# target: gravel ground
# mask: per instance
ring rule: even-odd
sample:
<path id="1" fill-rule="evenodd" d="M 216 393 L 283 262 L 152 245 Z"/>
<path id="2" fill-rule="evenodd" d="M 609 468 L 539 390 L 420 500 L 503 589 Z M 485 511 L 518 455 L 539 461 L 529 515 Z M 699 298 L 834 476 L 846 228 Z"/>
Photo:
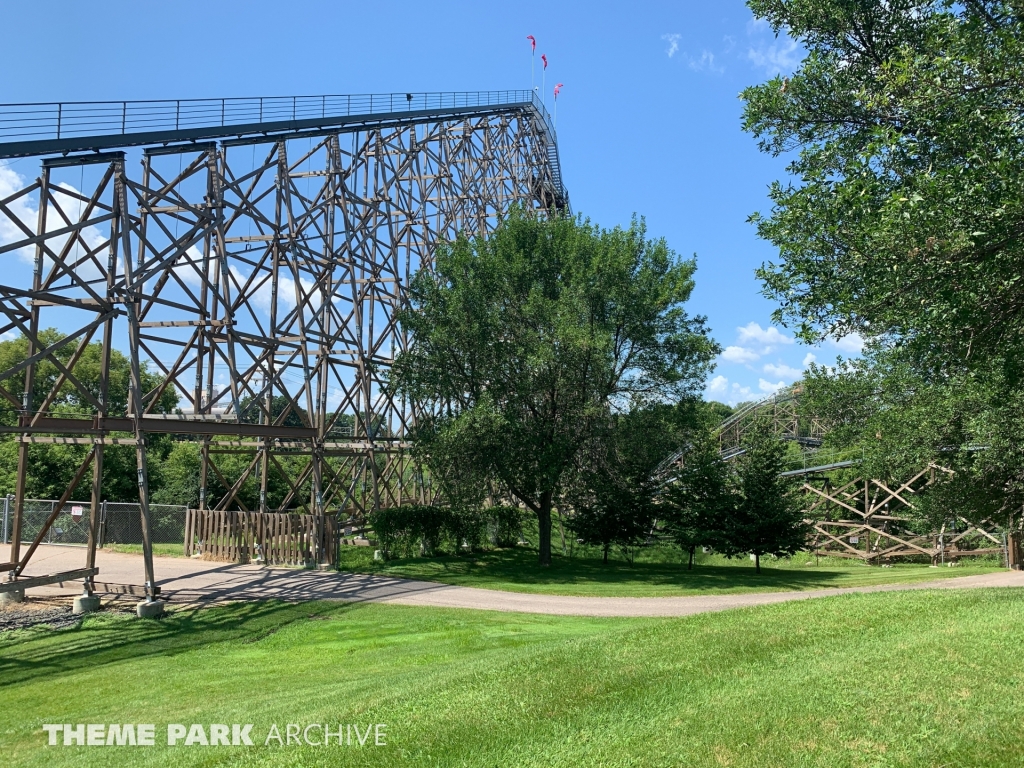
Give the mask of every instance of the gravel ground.
<path id="1" fill-rule="evenodd" d="M 0 607 L 0 632 L 43 626 L 54 630 L 70 628 L 78 625 L 83 617 L 72 613 L 71 601 L 65 599 L 44 597 L 40 598 L 30 597 L 23 602 Z M 131 606 L 112 604 L 105 604 L 102 610 L 135 613 Z"/>
<path id="2" fill-rule="evenodd" d="M 4 631 L 27 628 L 40 625 L 48 626 L 53 629 L 61 629 L 76 626 L 82 620 L 80 616 L 73 615 L 71 606 L 64 601 L 28 598 L 25 602 L 0 607 L 0 631 Z"/>
<path id="3" fill-rule="evenodd" d="M 527 594 L 441 584 L 374 575 L 284 569 L 177 558 L 159 558 L 156 575 L 164 595 L 173 597 L 172 607 L 194 606 L 236 601 L 277 599 L 290 602 L 313 600 L 337 600 L 347 602 L 385 602 L 412 605 L 535 613 L 555 615 L 622 616 L 678 616 L 787 601 L 847 594 L 903 590 L 1009 587 L 1024 588 L 1024 571 L 1004 571 L 909 584 L 891 584 L 863 587 L 718 595 L 712 594 L 660 597 L 585 597 L 539 594 Z M 101 551 L 96 553 L 101 581 L 113 584 L 143 584 L 141 556 Z M 61 572 L 81 568 L 82 548 L 41 545 L 29 567 L 29 576 Z M 30 597 L 38 599 L 60 599 L 67 605 L 81 587 L 75 582 L 32 589 Z M 139 598 L 122 595 L 117 610 L 133 610 Z M 110 610 L 109 595 L 104 597 L 105 610 Z M 0 563 L 7 546 L 0 545 Z"/>

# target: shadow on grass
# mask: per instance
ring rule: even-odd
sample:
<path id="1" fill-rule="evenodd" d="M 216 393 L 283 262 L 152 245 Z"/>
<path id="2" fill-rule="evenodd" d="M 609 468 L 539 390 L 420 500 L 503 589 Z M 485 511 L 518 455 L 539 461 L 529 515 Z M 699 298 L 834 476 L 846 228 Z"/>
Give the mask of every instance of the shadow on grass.
<path id="1" fill-rule="evenodd" d="M 277 601 L 235 603 L 211 608 L 185 609 L 171 612 L 158 620 L 140 620 L 129 614 L 96 614 L 88 616 L 76 627 L 59 631 L 40 627 L 0 634 L 0 688 L 30 679 L 36 681 L 84 669 L 136 659 L 158 656 L 170 657 L 223 642 L 258 642 L 297 621 L 336 616 L 357 609 L 357 605 L 318 602 L 297 604 Z"/>
<path id="2" fill-rule="evenodd" d="M 620 561 L 603 562 L 594 558 L 571 558 L 555 555 L 551 567 L 543 568 L 538 565 L 536 550 L 518 547 L 460 556 L 444 556 L 397 559 L 385 562 L 374 561 L 363 552 L 342 552 L 341 570 L 427 580 L 440 580 L 453 584 L 486 586 L 490 584 L 549 585 L 627 585 L 676 588 L 695 591 L 802 590 L 840 586 L 852 574 L 867 575 L 867 567 L 829 569 L 818 567 L 805 571 L 799 570 L 799 566 L 781 568 L 763 566 L 759 575 L 752 565 L 698 564 L 690 571 L 683 564 L 667 562 L 637 562 L 631 565 Z"/>

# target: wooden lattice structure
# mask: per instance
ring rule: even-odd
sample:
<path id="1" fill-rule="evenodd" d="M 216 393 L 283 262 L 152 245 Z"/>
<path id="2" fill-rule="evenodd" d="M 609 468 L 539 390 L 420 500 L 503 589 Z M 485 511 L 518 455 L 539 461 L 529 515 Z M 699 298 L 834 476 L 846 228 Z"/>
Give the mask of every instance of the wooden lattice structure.
<path id="1" fill-rule="evenodd" d="M 245 563 L 258 562 L 270 565 L 308 565 L 322 563 L 336 566 L 339 540 L 338 519 L 330 516 L 319 522 L 312 514 L 242 512 L 235 510 L 192 510 L 187 511 L 184 549 L 186 556 L 200 556 L 204 559 Z"/>
<path id="2" fill-rule="evenodd" d="M 805 474 L 800 488 L 805 496 L 807 521 L 813 526 L 811 549 L 819 555 L 857 559 L 867 562 L 879 563 L 898 558 L 929 558 L 932 563 L 956 561 L 959 557 L 992 554 L 1006 555 L 1002 530 L 990 520 L 975 524 L 960 516 L 951 518 L 937 530 L 921 530 L 913 519 L 914 498 L 936 480 L 936 472 L 949 471 L 930 465 L 902 482 L 892 483 L 858 476 L 833 485 L 830 473 Z"/>
<path id="3" fill-rule="evenodd" d="M 796 441 L 809 446 L 819 446 L 826 430 L 818 418 L 801 413 L 800 404 L 802 386 L 795 384 L 741 408 L 724 420 L 718 429 L 720 448 L 724 456 L 729 457 L 742 450 L 743 437 L 752 424 L 758 419 L 769 419 L 779 439 Z"/>
<path id="4" fill-rule="evenodd" d="M 405 451 L 418 408 L 385 392 L 386 371 L 408 340 L 396 321 L 412 273 L 431 266 L 435 247 L 459 234 L 486 235 L 513 205 L 546 211 L 567 208 L 553 126 L 539 98 L 530 90 L 477 93 L 398 94 L 96 104 L 0 105 L 0 158 L 40 157 L 38 177 L 0 201 L 0 232 L 16 233 L 0 243 L 0 258 L 32 262 L 31 276 L 19 282 L 16 268 L 0 274 L 0 334 L 17 333 L 28 339 L 28 359 L 0 374 L 0 406 L 16 414 L 16 426 L 0 427 L 20 443 L 11 561 L 0 566 L 13 580 L 20 577 L 40 539 L 21 552 L 21 523 L 30 443 L 58 442 L 89 447 L 58 508 L 91 476 L 92 510 L 99 509 L 105 447 L 122 443 L 135 447 L 148 592 L 155 595 L 148 515 L 147 435 L 164 432 L 199 442 L 201 453 L 199 511 L 304 512 L 319 526 L 333 510 L 352 512 L 424 498 L 429 492 Z M 131 359 L 131 388 L 127 408 L 109 403 L 106 370 L 114 348 Z M 103 378 L 97 392 L 82 384 L 74 369 L 91 341 L 101 344 Z M 88 413 L 60 414 L 50 411 L 59 390 L 70 386 Z M 45 359 L 61 373 L 50 391 L 39 396 L 35 369 Z M 249 510 L 238 495 L 244 483 L 259 484 L 259 503 Z M 282 501 L 268 504 L 268 480 L 273 475 L 289 489 Z M 161 385 L 144 392 L 142 366 L 161 375 Z M 50 325 L 62 331 L 57 343 L 45 343 L 39 333 Z M 244 456 L 240 472 L 225 470 L 225 455 Z M 312 535 L 314 559 L 323 560 L 322 534 Z M 127 162 L 130 147 L 140 162 L 140 171 Z M 85 564 L 94 568 L 95 534 Z M 210 491 L 214 480 L 225 491 L 214 498 Z M 56 352 L 74 349 L 65 363 Z"/>

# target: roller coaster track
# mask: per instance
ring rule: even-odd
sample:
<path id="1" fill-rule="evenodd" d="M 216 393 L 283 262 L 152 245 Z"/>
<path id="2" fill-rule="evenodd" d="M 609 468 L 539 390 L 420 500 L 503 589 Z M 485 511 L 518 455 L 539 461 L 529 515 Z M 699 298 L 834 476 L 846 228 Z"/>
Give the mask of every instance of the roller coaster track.
<path id="1" fill-rule="evenodd" d="M 717 429 L 723 462 L 743 456 L 743 435 L 758 419 L 770 418 L 778 438 L 801 444 L 800 465 L 780 474 L 797 480 L 811 534 L 809 548 L 818 555 L 853 559 L 876 564 L 900 558 L 929 558 L 933 564 L 952 562 L 963 556 L 994 555 L 1010 558 L 1007 532 L 993 520 L 973 521 L 953 514 L 939 529 L 922 528 L 915 511 L 915 499 L 948 470 L 934 463 L 897 481 L 877 479 L 852 471 L 862 459 L 820 448 L 826 431 L 822 423 L 798 412 L 802 388 L 799 383 L 742 407 L 725 419 Z M 683 451 L 664 461 L 657 473 L 667 484 L 686 457 Z M 985 446 L 973 446 L 973 450 L 984 450 Z"/>

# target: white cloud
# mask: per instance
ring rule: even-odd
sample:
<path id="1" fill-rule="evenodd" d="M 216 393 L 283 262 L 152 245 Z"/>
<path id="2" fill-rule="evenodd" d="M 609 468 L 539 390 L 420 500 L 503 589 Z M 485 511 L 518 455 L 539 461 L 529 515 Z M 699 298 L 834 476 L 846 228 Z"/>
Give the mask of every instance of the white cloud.
<path id="1" fill-rule="evenodd" d="M 770 348 L 775 345 L 782 344 L 790 344 L 794 343 L 793 338 L 784 335 L 776 328 L 772 326 L 764 329 L 757 323 L 752 321 L 745 326 L 737 328 L 738 334 L 738 340 L 740 344 L 752 342 L 763 344 Z M 769 349 L 761 354 L 766 354 L 771 350 Z"/>
<path id="2" fill-rule="evenodd" d="M 721 355 L 722 359 L 730 362 L 742 364 L 752 362 L 758 360 L 760 356 L 756 351 L 740 346 L 727 346 Z"/>
<path id="3" fill-rule="evenodd" d="M 728 404 L 734 405 L 740 402 L 748 401 L 752 399 L 752 391 L 750 387 L 742 386 L 735 382 L 732 383 L 731 392 L 729 399 Z"/>
<path id="4" fill-rule="evenodd" d="M 760 378 L 758 384 L 760 390 L 767 394 L 771 394 L 785 387 L 786 383 L 780 380 L 779 382 L 773 383 L 762 378 Z"/>
<path id="5" fill-rule="evenodd" d="M 753 399 L 751 387 L 743 386 L 736 382 L 730 382 L 728 378 L 722 375 L 717 375 L 710 381 L 705 391 L 709 398 L 732 405 Z"/>
<path id="6" fill-rule="evenodd" d="M 19 334 L 13 331 L 7 331 L 7 332 L 0 334 L 0 342 L 13 340 L 18 338 Z"/>
<path id="7" fill-rule="evenodd" d="M 666 51 L 669 58 L 673 57 L 679 51 L 679 40 L 682 35 L 673 33 L 671 34 L 664 34 L 661 39 L 668 41 L 669 45 Z"/>
<path id="8" fill-rule="evenodd" d="M 16 219 L 26 225 L 31 231 L 35 231 L 37 218 L 37 207 L 27 194 L 12 202 L 7 206 Z M 22 176 L 6 165 L 0 163 L 0 199 L 6 199 L 26 186 L 26 181 Z M 13 221 L 5 215 L 0 215 L 0 245 L 7 245 L 27 238 L 24 231 Z M 32 263 L 34 256 L 34 248 L 25 246 L 17 251 L 20 258 L 28 263 Z"/>
<path id="9" fill-rule="evenodd" d="M 0 245 L 7 245 L 26 240 L 28 236 L 16 221 L 21 221 L 31 232 L 36 232 L 38 225 L 38 204 L 35 198 L 26 194 L 7 204 L 14 219 L 5 214 L 0 214 Z M 80 191 L 71 185 L 63 182 L 51 187 L 51 191 L 65 214 L 73 223 L 78 221 L 85 204 L 70 195 L 82 195 Z M 96 227 L 91 225 L 83 228 L 68 256 L 72 263 L 86 254 L 82 246 L 83 240 L 88 251 L 95 251 L 109 239 Z M 28 186 L 27 180 L 7 165 L 0 163 L 0 199 L 6 199 Z M 74 273 L 82 280 L 96 280 L 101 273 L 91 259 L 75 266 Z M 68 225 L 55 208 L 48 208 L 45 224 L 45 231 L 50 232 L 63 228 Z M 48 238 L 46 243 L 51 252 L 60 253 L 66 245 L 70 234 Z M 35 255 L 35 246 L 25 246 L 14 251 L 24 263 L 33 264 Z M 94 253 L 101 263 L 105 263 L 103 251 Z M 47 270 L 52 263 L 52 259 L 47 256 Z M 60 277 L 59 282 L 66 283 L 67 277 Z M 60 195 L 61 190 L 68 193 L 67 197 Z M 99 215 L 94 211 L 93 216 Z"/>
<path id="10" fill-rule="evenodd" d="M 790 73 L 796 69 L 802 59 L 802 52 L 798 43 L 790 38 L 783 32 L 777 37 L 765 19 L 752 19 L 747 26 L 747 33 L 750 40 L 747 57 L 754 66 L 765 71 L 770 76 Z"/>
<path id="11" fill-rule="evenodd" d="M 724 67 L 715 64 L 715 55 L 706 49 L 701 52 L 700 58 L 695 58 L 691 56 L 687 56 L 689 67 L 695 71 L 706 71 L 717 74 L 725 73 Z"/>
<path id="12" fill-rule="evenodd" d="M 707 392 L 711 394 L 725 394 L 728 390 L 728 378 L 722 375 L 718 375 L 711 380 L 707 387 Z"/>
<path id="13" fill-rule="evenodd" d="M 279 320 L 296 307 L 295 283 L 293 278 L 280 274 L 278 275 L 277 308 Z M 249 287 L 247 292 L 253 304 L 269 316 L 271 309 L 272 283 L 262 275 L 257 281 L 262 280 L 256 287 Z M 318 309 L 322 301 L 322 292 L 314 289 L 316 283 L 304 277 L 300 277 L 300 284 L 305 300 L 305 312 Z M 230 267 L 235 283 L 231 289 L 236 292 L 244 285 L 249 276 L 233 265 Z"/>
<path id="14" fill-rule="evenodd" d="M 778 377 L 783 379 L 794 380 L 801 378 L 803 374 L 802 369 L 797 369 L 783 363 L 777 365 L 769 363 L 765 365 L 763 369 L 765 373 L 774 377 Z"/>
<path id="15" fill-rule="evenodd" d="M 811 364 L 817 362 L 816 356 L 812 353 L 808 352 L 803 359 L 802 364 L 805 368 Z"/>
<path id="16" fill-rule="evenodd" d="M 845 352 L 852 354 L 859 354 L 863 351 L 864 339 L 858 334 L 854 333 L 840 339 L 832 341 L 836 347 Z"/>

